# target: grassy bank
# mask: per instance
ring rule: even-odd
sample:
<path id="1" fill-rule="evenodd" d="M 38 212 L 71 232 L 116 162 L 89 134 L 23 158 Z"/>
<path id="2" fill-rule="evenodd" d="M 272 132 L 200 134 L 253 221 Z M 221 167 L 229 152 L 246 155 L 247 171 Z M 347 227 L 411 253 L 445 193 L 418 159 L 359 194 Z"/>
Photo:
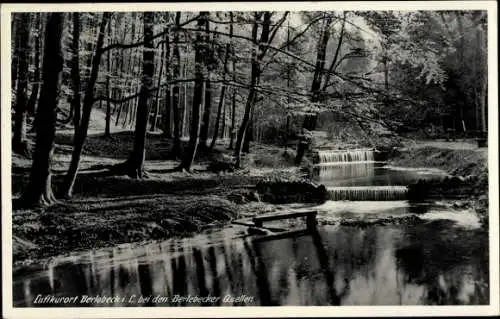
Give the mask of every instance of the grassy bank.
<path id="1" fill-rule="evenodd" d="M 477 148 L 473 145 L 468 143 L 458 144 L 448 143 L 444 142 L 440 143 L 413 143 L 412 145 L 398 149 L 400 154 L 390 159 L 391 163 L 395 165 L 409 167 L 433 167 L 441 169 L 453 175 L 460 176 L 474 175 L 478 176 L 487 172 L 487 164 L 488 154 L 486 148 Z"/>
<path id="2" fill-rule="evenodd" d="M 210 162 L 227 160 L 233 152 L 220 144 L 211 152 L 201 149 L 192 173 L 175 171 L 178 161 L 169 157 L 171 141 L 165 140 L 158 134 L 149 134 L 145 167 L 147 178 L 140 180 L 114 175 L 108 168 L 125 161 L 132 147 L 133 132 L 116 132 L 111 138 L 104 138 L 99 134 L 90 136 L 84 150 L 79 173 L 75 185 L 73 198 L 58 203 L 50 207 L 37 209 L 22 209 L 18 199 L 28 180 L 32 161 L 13 153 L 12 162 L 12 183 L 13 205 L 12 223 L 13 239 L 13 260 L 16 265 L 28 264 L 33 261 L 73 251 L 91 249 L 124 243 L 157 240 L 175 236 L 183 236 L 198 232 L 210 227 L 216 227 L 249 212 L 248 202 L 257 199 L 252 188 L 261 181 L 292 178 L 297 176 L 297 169 L 293 167 L 293 154 L 289 151 L 285 157 L 282 148 L 265 145 L 253 145 L 251 154 L 244 156 L 245 169 L 234 172 L 214 172 L 209 169 Z M 56 193 L 69 166 L 72 137 L 65 132 L 58 132 L 53 165 L 53 188 Z"/>
<path id="3" fill-rule="evenodd" d="M 455 177 L 464 178 L 470 182 L 465 183 L 467 197 L 462 200 L 465 204 L 472 206 L 480 215 L 482 224 L 486 227 L 488 226 L 488 153 L 487 148 L 478 148 L 474 145 L 469 143 L 458 143 L 433 142 L 429 143 L 414 143 L 410 146 L 400 149 L 394 157 L 389 160 L 391 165 L 407 167 L 432 167 L 440 169 Z"/>
<path id="4" fill-rule="evenodd" d="M 230 220 L 238 215 L 238 211 L 235 205 L 229 201 L 217 196 L 199 196 L 196 201 L 186 197 L 171 195 L 143 195 L 108 199 L 98 198 L 87 198 L 83 200 L 73 200 L 52 206 L 43 210 L 16 210 L 13 215 L 14 253 L 14 260 L 49 257 L 63 252 L 76 250 L 115 245 L 120 243 L 144 241 L 183 235 L 200 231 L 204 228 Z"/>

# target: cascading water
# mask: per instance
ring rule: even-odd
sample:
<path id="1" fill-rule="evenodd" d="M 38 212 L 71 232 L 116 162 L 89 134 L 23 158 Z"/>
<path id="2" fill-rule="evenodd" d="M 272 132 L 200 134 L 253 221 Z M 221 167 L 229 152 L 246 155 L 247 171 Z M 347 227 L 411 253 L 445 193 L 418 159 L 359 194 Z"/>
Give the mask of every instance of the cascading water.
<path id="1" fill-rule="evenodd" d="M 356 149 L 352 150 L 322 150 L 317 152 L 318 163 L 315 168 L 314 173 L 316 180 L 327 187 L 330 200 L 341 201 L 341 200 L 354 201 L 391 201 L 406 200 L 408 191 L 404 178 L 396 174 L 391 174 L 379 164 L 375 161 L 374 150 L 370 149 Z"/>
<path id="2" fill-rule="evenodd" d="M 370 149 L 358 149 L 356 150 L 330 150 L 318 151 L 319 164 L 343 163 L 354 162 L 374 162 L 374 151 Z"/>
<path id="3" fill-rule="evenodd" d="M 346 165 L 344 163 L 340 163 L 328 165 L 319 165 L 315 167 L 314 174 L 319 183 L 324 183 L 326 187 L 330 181 L 339 180 L 350 180 L 358 178 L 370 178 L 374 176 L 375 168 L 375 163 L 371 162 L 362 162 Z"/>
<path id="4" fill-rule="evenodd" d="M 391 201 L 404 200 L 406 199 L 408 190 L 406 186 L 353 186 L 351 187 L 327 187 L 328 192 L 331 200 L 346 200 L 369 201 Z"/>

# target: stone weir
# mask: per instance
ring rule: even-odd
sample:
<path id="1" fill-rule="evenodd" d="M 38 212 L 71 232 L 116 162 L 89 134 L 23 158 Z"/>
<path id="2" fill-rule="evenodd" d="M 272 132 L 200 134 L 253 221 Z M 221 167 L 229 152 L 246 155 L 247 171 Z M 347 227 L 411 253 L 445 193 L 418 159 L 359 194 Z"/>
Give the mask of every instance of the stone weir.
<path id="1" fill-rule="evenodd" d="M 406 186 L 353 186 L 349 187 L 327 187 L 327 191 L 329 195 L 329 200 L 338 200 L 361 201 L 390 201 L 405 200 L 407 199 L 408 189 Z"/>
<path id="2" fill-rule="evenodd" d="M 298 202 L 303 203 L 321 203 L 328 199 L 328 192 L 325 186 L 313 183 L 302 181 L 291 182 L 289 181 L 272 181 L 268 182 L 261 182 L 256 185 L 256 189 L 260 197 L 263 201 L 275 204 L 296 203 Z"/>
<path id="3" fill-rule="evenodd" d="M 376 172 L 374 163 L 387 161 L 387 154 L 373 149 L 364 148 L 362 149 L 340 150 L 320 150 L 316 151 L 316 159 L 315 161 L 320 180 L 327 185 L 331 181 L 334 185 L 337 180 L 352 179 L 353 184 L 348 186 L 333 186 L 326 187 L 327 195 L 327 199 L 338 201 L 344 200 L 349 201 L 391 201 L 406 200 L 408 197 L 408 188 L 403 185 L 370 185 L 369 180 L 375 177 Z"/>
<path id="4" fill-rule="evenodd" d="M 379 162 L 386 161 L 389 153 L 368 148 L 362 149 L 340 150 L 318 150 L 313 153 L 313 160 L 315 164 L 324 165 L 346 163 L 360 163 Z"/>

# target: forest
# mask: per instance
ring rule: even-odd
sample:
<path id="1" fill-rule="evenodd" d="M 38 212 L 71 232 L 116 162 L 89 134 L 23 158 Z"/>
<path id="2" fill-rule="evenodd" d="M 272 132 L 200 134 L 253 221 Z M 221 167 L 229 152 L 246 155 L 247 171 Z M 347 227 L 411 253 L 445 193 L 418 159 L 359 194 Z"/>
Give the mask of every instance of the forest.
<path id="1" fill-rule="evenodd" d="M 15 307 L 36 307 L 69 297 L 93 300 L 114 296 L 113 306 L 130 305 L 129 296 L 141 296 L 143 305 L 187 306 L 185 295 L 195 300 L 215 300 L 212 305 L 326 305 L 489 304 L 488 198 L 488 11 L 286 11 L 14 12 L 11 16 L 11 100 L 13 303 Z M 100 305 L 87 301 L 79 306 Z"/>
<path id="2" fill-rule="evenodd" d="M 103 142 L 120 148 L 118 137 L 128 131 L 133 132 L 133 146 L 124 162 L 113 166 L 112 171 L 138 180 L 145 177 L 144 163 L 148 156 L 148 138 L 158 139 L 167 149 L 165 159 L 178 161 L 177 170 L 191 171 L 200 154 L 209 154 L 219 148 L 229 154 L 228 167 L 238 169 L 244 167 L 242 159 L 258 144 L 276 145 L 294 153 L 294 164 L 299 166 L 310 145 L 315 131 L 323 131 L 340 145 L 361 145 L 375 147 L 390 143 L 399 136 L 427 139 L 452 136 L 483 137 L 487 129 L 487 33 L 486 13 L 482 11 L 422 11 L 264 12 L 118 12 L 16 13 L 12 15 L 12 151 L 33 161 L 29 181 L 22 192 L 23 204 L 52 204 L 57 198 L 71 197 L 91 132 L 102 135 Z M 51 170 L 55 143 L 59 131 L 69 131 L 72 140 L 70 165 L 55 197 L 52 189 Z"/>

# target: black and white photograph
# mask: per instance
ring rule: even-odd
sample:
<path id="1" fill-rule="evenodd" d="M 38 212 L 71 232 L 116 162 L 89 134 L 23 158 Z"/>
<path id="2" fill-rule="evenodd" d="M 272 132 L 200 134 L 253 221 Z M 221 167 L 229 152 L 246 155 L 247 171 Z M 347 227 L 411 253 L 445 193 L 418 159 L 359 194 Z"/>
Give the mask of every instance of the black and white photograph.
<path id="1" fill-rule="evenodd" d="M 498 271 L 498 148 L 497 7 L 494 1 L 417 2 L 373 2 L 141 4 L 22 4 L 1 5 L 2 103 L 2 193 L 3 303 L 7 318 L 143 316 L 209 315 L 296 316 L 379 315 L 367 306 L 383 306 L 380 315 L 407 315 L 499 314 Z"/>

